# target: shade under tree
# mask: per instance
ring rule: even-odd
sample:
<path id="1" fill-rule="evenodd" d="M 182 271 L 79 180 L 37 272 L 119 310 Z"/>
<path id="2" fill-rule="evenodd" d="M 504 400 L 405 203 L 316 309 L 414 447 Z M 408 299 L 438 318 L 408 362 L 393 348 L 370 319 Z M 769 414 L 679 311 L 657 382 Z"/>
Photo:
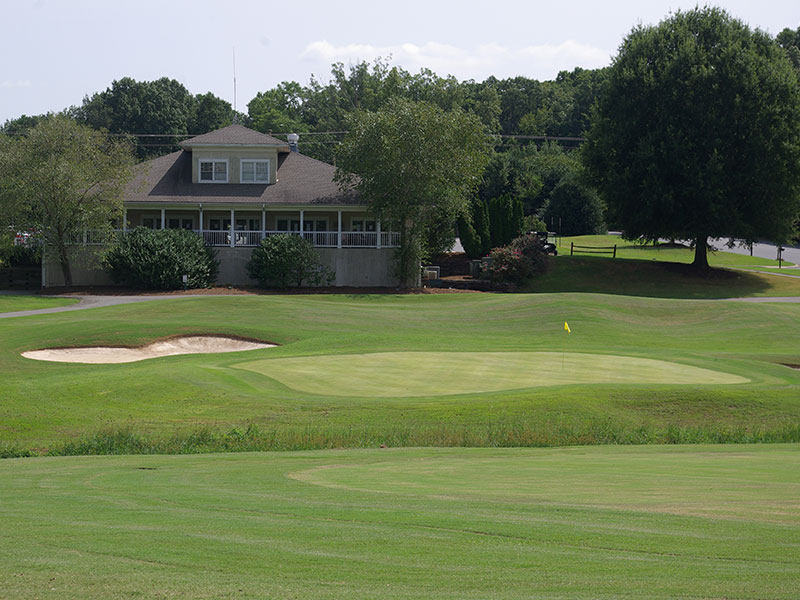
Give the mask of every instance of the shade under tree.
<path id="1" fill-rule="evenodd" d="M 767 33 L 750 28 L 721 9 L 708 7 L 675 13 L 656 26 L 638 26 L 626 37 L 611 65 L 584 151 L 585 161 L 610 211 L 610 221 L 622 225 L 628 238 L 681 238 L 694 240 L 696 249 L 694 265 L 707 269 L 707 239 L 729 237 L 748 242 L 764 237 L 781 243 L 790 237 L 800 206 L 800 82 L 785 53 Z"/>

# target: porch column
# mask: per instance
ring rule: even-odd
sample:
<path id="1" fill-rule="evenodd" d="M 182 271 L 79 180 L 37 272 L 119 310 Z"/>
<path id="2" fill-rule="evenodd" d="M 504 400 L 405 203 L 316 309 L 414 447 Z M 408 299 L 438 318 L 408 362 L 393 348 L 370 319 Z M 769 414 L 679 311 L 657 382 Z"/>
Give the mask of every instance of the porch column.
<path id="1" fill-rule="evenodd" d="M 337 248 L 342 248 L 342 211 L 338 209 L 338 216 L 337 239 Z"/>
<path id="2" fill-rule="evenodd" d="M 163 207 L 161 210 L 161 228 L 162 230 L 165 229 L 165 210 Z"/>
<path id="3" fill-rule="evenodd" d="M 264 205 L 262 205 L 261 218 L 261 239 L 264 239 L 266 236 L 266 210 Z"/>
<path id="4" fill-rule="evenodd" d="M 127 231 L 127 225 L 128 221 L 127 216 L 127 208 L 124 208 L 123 213 L 123 228 L 122 226 L 123 231 Z"/>
<path id="5" fill-rule="evenodd" d="M 299 224 L 300 236 L 304 238 L 304 210 L 300 210 L 300 217 Z"/>
<path id="6" fill-rule="evenodd" d="M 198 208 L 199 214 L 198 230 L 201 236 L 203 235 L 204 225 L 203 227 L 204 217 L 204 213 L 202 204 L 200 204 Z"/>
<path id="7" fill-rule="evenodd" d="M 230 211 L 230 247 L 235 247 L 235 212 L 233 208 Z"/>
<path id="8" fill-rule="evenodd" d="M 381 224 L 380 220 L 376 220 L 376 231 L 377 239 L 376 237 L 377 242 L 376 245 L 377 249 L 381 249 Z"/>

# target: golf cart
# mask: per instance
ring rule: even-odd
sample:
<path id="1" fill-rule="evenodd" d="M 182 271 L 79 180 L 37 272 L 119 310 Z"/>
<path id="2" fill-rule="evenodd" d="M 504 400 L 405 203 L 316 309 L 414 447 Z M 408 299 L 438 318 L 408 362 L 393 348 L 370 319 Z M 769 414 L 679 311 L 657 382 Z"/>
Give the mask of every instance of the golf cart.
<path id="1" fill-rule="evenodd" d="M 557 257 L 558 251 L 555 244 L 549 241 L 549 237 L 554 237 L 556 233 L 544 231 L 534 232 L 536 231 L 531 231 L 526 233 L 528 235 L 532 235 L 536 237 L 541 243 L 542 247 L 546 254 L 550 254 Z"/>

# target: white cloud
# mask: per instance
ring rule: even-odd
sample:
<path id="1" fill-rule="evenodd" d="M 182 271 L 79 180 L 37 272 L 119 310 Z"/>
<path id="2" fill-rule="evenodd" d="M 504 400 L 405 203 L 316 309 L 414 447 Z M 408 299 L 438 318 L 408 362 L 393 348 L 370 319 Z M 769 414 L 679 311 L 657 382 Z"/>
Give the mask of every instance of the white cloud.
<path id="1" fill-rule="evenodd" d="M 30 80 L 18 80 L 14 81 L 6 80 L 0 83 L 0 87 L 5 88 L 26 88 L 31 87 L 32 84 Z"/>
<path id="2" fill-rule="evenodd" d="M 480 81 L 491 75 L 501 78 L 522 75 L 542 80 L 554 78 L 560 70 L 571 70 L 576 67 L 591 68 L 603 67 L 610 63 L 611 52 L 571 40 L 565 41 L 557 45 L 549 44 L 513 48 L 493 42 L 479 45 L 468 49 L 435 42 L 419 45 L 408 43 L 391 46 L 377 46 L 366 44 L 351 44 L 336 46 L 324 40 L 309 43 L 299 57 L 310 63 L 318 63 L 318 67 L 326 71 L 333 62 L 354 63 L 362 60 L 371 61 L 377 57 L 391 57 L 391 62 L 415 74 L 422 68 L 428 68 L 442 76 L 451 74 L 460 79 L 474 79 Z"/>

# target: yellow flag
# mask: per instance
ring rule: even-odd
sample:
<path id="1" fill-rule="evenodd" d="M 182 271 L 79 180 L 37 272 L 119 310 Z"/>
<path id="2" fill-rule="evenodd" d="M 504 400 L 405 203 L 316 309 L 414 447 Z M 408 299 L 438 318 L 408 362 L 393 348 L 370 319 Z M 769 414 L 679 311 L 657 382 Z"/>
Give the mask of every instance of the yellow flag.
<path id="1" fill-rule="evenodd" d="M 568 332 L 568 333 L 572 333 L 571 332 L 570 328 L 567 322 L 565 320 L 564 325 L 564 330 Z"/>

